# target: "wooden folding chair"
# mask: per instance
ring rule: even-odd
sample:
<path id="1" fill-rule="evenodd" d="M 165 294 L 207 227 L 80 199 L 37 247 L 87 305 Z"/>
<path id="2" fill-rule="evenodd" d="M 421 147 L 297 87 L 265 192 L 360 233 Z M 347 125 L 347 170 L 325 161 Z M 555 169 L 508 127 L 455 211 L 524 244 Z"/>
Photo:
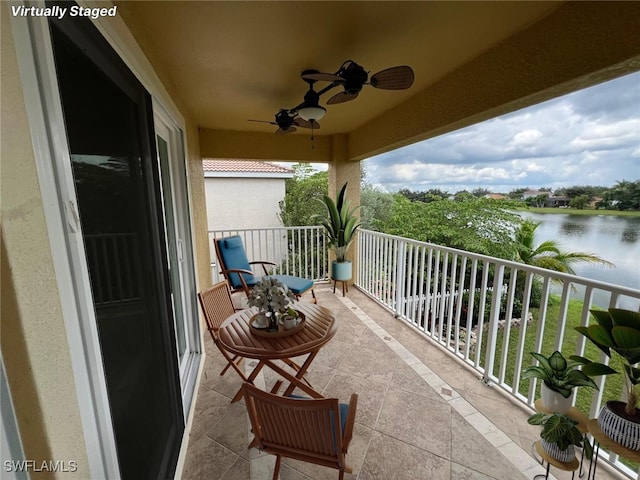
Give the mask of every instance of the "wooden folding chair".
<path id="1" fill-rule="evenodd" d="M 249 262 L 242 240 L 239 235 L 227 237 L 213 240 L 220 269 L 231 289 L 232 293 L 243 291 L 248 296 L 251 288 L 260 282 L 260 277 L 253 275 L 252 265 L 262 265 L 263 275 L 275 278 L 288 287 L 298 300 L 306 293 L 311 292 L 313 303 L 317 303 L 312 281 L 304 278 L 290 275 L 268 275 L 267 266 L 275 266 L 275 263 L 267 261 L 257 261 Z"/>
<path id="2" fill-rule="evenodd" d="M 357 403 L 357 394 L 352 394 L 349 404 L 340 404 L 337 398 L 312 399 L 300 397 L 284 397 L 265 392 L 246 382 L 242 388 L 254 436 L 249 448 L 256 448 L 277 456 L 273 477 L 274 480 L 278 479 L 282 456 L 338 469 L 340 480 L 344 479 L 344 472 L 351 473 L 352 469 L 344 461 L 353 433 Z"/>
<path id="3" fill-rule="evenodd" d="M 243 359 L 237 355 L 233 356 L 222 347 L 218 339 L 218 331 L 224 320 L 235 313 L 235 310 L 229 287 L 226 281 L 222 281 L 198 293 L 198 297 L 209 332 L 215 344 L 225 358 L 229 362 L 221 372 L 220 375 L 224 375 L 230 367 L 234 368 L 244 381 L 248 380 L 240 366 Z"/>

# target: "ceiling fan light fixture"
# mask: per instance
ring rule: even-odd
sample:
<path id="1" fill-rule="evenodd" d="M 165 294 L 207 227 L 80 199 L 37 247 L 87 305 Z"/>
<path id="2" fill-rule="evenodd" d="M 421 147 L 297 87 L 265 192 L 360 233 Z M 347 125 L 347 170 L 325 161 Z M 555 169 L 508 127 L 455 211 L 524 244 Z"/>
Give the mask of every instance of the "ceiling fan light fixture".
<path id="1" fill-rule="evenodd" d="M 319 120 L 324 117 L 326 113 L 326 109 L 324 107 L 317 105 L 312 105 L 308 106 L 305 106 L 299 109 L 297 113 L 303 119 L 307 121 Z"/>

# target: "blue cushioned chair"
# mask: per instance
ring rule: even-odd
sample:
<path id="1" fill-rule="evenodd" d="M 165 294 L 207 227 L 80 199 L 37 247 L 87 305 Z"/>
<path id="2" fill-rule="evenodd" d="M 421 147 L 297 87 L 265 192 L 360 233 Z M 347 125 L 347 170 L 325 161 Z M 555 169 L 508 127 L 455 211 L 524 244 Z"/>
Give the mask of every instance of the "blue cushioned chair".
<path id="1" fill-rule="evenodd" d="M 252 287 L 261 281 L 261 277 L 253 274 L 252 265 L 261 265 L 264 275 L 277 279 L 289 288 L 298 299 L 307 292 L 311 292 L 313 303 L 317 303 L 312 281 L 299 277 L 288 275 L 268 275 L 267 266 L 275 266 L 275 263 L 266 261 L 257 261 L 249 262 L 241 237 L 237 235 L 213 240 L 221 272 L 225 277 L 233 293 L 243 291 L 248 295 Z"/>

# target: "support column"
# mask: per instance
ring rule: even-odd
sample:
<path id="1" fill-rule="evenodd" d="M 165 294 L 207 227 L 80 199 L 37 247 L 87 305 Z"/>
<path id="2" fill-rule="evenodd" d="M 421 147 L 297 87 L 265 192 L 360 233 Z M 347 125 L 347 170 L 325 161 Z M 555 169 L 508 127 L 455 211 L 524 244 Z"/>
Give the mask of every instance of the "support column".
<path id="1" fill-rule="evenodd" d="M 351 161 L 348 154 L 348 136 L 345 134 L 332 135 L 332 161 L 329 165 L 328 174 L 328 193 L 330 197 L 335 199 L 338 193 L 344 184 L 348 182 L 346 198 L 352 208 L 359 205 L 361 200 L 360 184 L 361 172 L 360 160 Z M 353 263 L 353 280 L 355 280 L 357 269 L 357 242 L 354 241 L 349 249 L 347 256 Z M 356 215 L 360 216 L 359 211 Z"/>

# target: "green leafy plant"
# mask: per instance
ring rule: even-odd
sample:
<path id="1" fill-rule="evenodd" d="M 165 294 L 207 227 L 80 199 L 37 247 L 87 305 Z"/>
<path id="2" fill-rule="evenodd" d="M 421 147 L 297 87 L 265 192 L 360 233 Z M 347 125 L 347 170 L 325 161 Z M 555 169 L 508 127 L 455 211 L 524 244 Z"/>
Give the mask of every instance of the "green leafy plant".
<path id="1" fill-rule="evenodd" d="M 337 261 L 342 262 L 346 261 L 346 253 L 351 243 L 355 237 L 355 234 L 360 225 L 356 213 L 360 206 L 351 209 L 349 203 L 345 198 L 348 183 L 345 183 L 339 193 L 335 202 L 328 195 L 324 195 L 321 201 L 324 205 L 326 210 L 324 215 L 318 215 L 321 224 L 325 230 L 325 234 L 331 248 L 333 248 Z"/>
<path id="2" fill-rule="evenodd" d="M 582 334 L 593 343 L 611 359 L 613 351 L 621 357 L 627 382 L 627 390 L 628 394 L 625 411 L 628 415 L 635 415 L 638 402 L 638 391 L 637 386 L 640 382 L 640 369 L 633 366 L 640 361 L 640 313 L 629 310 L 611 308 L 607 311 L 591 309 L 590 311 L 597 324 L 592 325 L 575 327 L 576 330 Z M 572 356 L 571 359 L 584 364 L 583 371 L 592 375 L 601 374 L 604 370 L 608 373 L 619 373 L 607 365 L 594 362 L 579 356 Z"/>
<path id="3" fill-rule="evenodd" d="M 587 458 L 591 458 L 592 452 L 592 446 L 588 440 L 585 440 L 584 436 L 577 426 L 579 422 L 564 414 L 556 413 L 550 414 L 538 413 L 531 415 L 528 419 L 528 423 L 532 425 L 540 425 L 544 426 L 539 436 L 547 442 L 556 444 L 561 451 L 565 451 L 571 444 L 580 447 L 584 447 Z"/>
<path id="4" fill-rule="evenodd" d="M 539 363 L 539 365 L 527 367 L 522 374 L 522 379 L 536 378 L 541 380 L 545 383 L 547 387 L 561 394 L 565 398 L 569 398 L 574 387 L 585 386 L 599 389 L 594 381 L 583 371 L 576 368 L 585 363 L 574 361 L 567 361 L 560 351 L 555 351 L 548 357 L 536 352 L 529 352 Z"/>

